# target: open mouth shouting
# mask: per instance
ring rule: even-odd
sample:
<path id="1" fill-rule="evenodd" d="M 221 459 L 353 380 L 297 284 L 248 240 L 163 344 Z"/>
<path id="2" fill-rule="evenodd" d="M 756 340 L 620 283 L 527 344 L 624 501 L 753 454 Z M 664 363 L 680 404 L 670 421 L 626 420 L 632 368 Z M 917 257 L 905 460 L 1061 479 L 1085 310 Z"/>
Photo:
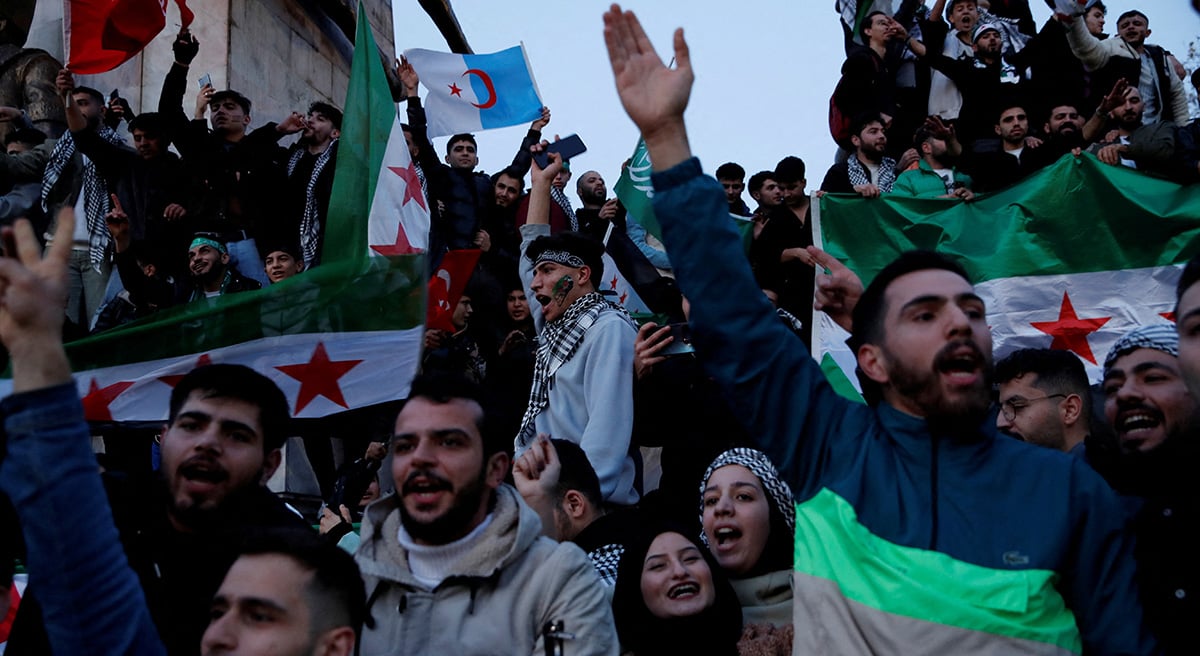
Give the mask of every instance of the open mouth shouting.
<path id="1" fill-rule="evenodd" d="M 414 472 L 406 481 L 401 489 L 402 496 L 413 500 L 420 506 L 431 506 L 437 504 L 445 494 L 452 490 L 451 484 L 443 478 L 427 472 Z"/>
<path id="2" fill-rule="evenodd" d="M 935 360 L 935 368 L 952 387 L 972 387 L 982 380 L 984 366 L 986 362 L 983 354 L 973 342 L 961 342 L 944 347 Z"/>
<path id="3" fill-rule="evenodd" d="M 229 472 L 217 462 L 207 457 L 197 456 L 187 460 L 177 468 L 178 476 L 184 483 L 187 490 L 191 493 L 204 493 L 210 491 L 220 484 L 229 479 Z"/>

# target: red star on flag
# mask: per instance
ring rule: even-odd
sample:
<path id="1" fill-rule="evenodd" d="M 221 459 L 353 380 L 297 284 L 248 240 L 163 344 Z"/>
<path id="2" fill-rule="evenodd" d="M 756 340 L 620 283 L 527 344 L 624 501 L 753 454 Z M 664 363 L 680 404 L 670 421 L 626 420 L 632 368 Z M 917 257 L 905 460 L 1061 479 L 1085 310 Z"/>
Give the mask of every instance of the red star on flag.
<path id="1" fill-rule="evenodd" d="M 628 296 L 628 294 L 623 292 L 619 298 L 620 304 L 624 305 Z"/>
<path id="2" fill-rule="evenodd" d="M 364 360 L 331 361 L 322 342 L 318 342 L 309 362 L 304 364 L 277 366 L 274 368 L 302 383 L 297 398 L 297 404 L 294 412 L 298 414 L 317 396 L 322 396 L 344 408 L 348 408 L 337 380 Z"/>
<path id="3" fill-rule="evenodd" d="M 1053 337 L 1050 348 L 1071 351 L 1093 364 L 1098 364 L 1087 340 L 1088 335 L 1099 330 L 1112 317 L 1079 319 L 1067 293 L 1064 292 L 1058 320 L 1047 322 L 1030 322 L 1033 327 Z"/>
<path id="4" fill-rule="evenodd" d="M 405 188 L 404 197 L 401 204 L 402 207 L 407 204 L 410 200 L 415 200 L 424 210 L 428 210 L 424 196 L 421 192 L 420 180 L 414 164 L 411 161 L 407 168 L 389 166 L 387 168 L 402 178 L 405 182 Z"/>
<path id="5" fill-rule="evenodd" d="M 1160 314 L 1158 315 L 1171 322 L 1175 324 L 1176 320 L 1175 313 L 1173 311 L 1169 312 L 1158 313 Z"/>
<path id="6" fill-rule="evenodd" d="M 461 92 L 463 90 L 453 83 L 449 86 L 450 90 L 450 94 L 461 98 Z"/>
<path id="7" fill-rule="evenodd" d="M 610 289 L 615 291 L 617 287 L 618 283 L 618 279 L 615 275 L 612 280 L 610 282 Z"/>
<path id="8" fill-rule="evenodd" d="M 85 418 L 91 421 L 112 421 L 113 419 L 109 406 L 119 395 L 135 384 L 135 381 L 122 381 L 100 388 L 95 378 L 90 381 L 88 392 L 82 400 Z"/>
<path id="9" fill-rule="evenodd" d="M 418 253 L 422 251 L 413 247 L 408 240 L 402 224 L 397 227 L 397 236 L 394 244 L 380 245 L 370 245 L 370 248 L 378 254 L 386 256 L 395 256 Z"/>
<path id="10" fill-rule="evenodd" d="M 177 374 L 173 375 L 161 376 L 157 379 L 173 388 L 174 388 L 186 374 Z M 197 368 L 212 364 L 211 357 L 207 354 L 202 354 L 197 360 L 193 368 Z"/>

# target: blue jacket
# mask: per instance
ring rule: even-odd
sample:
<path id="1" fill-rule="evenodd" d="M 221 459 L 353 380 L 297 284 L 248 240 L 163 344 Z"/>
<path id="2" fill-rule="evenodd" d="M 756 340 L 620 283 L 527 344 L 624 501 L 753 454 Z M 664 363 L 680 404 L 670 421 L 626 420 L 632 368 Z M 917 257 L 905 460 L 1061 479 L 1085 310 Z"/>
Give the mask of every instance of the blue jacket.
<path id="1" fill-rule="evenodd" d="M 28 554 L 29 590 L 38 594 L 45 627 L 54 654 L 165 654 L 140 585 L 123 552 L 101 480 L 74 383 L 9 396 L 0 403 L 8 448 L 0 451 L 0 487 L 11 499 L 21 522 Z"/>
<path id="2" fill-rule="evenodd" d="M 884 404 L 874 408 L 844 400 L 835 393 L 806 349 L 780 322 L 757 287 L 729 220 L 722 190 L 693 159 L 654 175 L 654 207 L 684 295 L 692 300 L 690 320 L 698 355 L 732 399 L 736 411 L 795 492 L 797 508 L 795 579 L 797 653 L 1059 653 L 1151 654 L 1156 647 L 1144 627 L 1134 579 L 1132 547 L 1116 497 L 1100 477 L 1079 459 L 1002 437 L 987 422 L 964 434 L 933 434 L 927 423 Z"/>

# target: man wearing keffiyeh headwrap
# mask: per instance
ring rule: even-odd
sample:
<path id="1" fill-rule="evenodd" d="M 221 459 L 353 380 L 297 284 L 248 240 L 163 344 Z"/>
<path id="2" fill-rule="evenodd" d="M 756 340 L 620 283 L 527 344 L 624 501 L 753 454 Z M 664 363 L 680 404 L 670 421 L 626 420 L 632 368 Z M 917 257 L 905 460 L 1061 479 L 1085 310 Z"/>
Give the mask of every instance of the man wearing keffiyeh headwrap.
<path id="1" fill-rule="evenodd" d="M 585 235 L 569 231 L 549 236 L 550 186 L 562 162 L 555 154 L 546 170 L 534 166 L 527 224 L 521 227 L 523 257 L 519 268 L 523 285 L 532 291 L 539 305 L 532 306 L 538 341 L 531 394 L 515 443 L 517 458 L 532 445 L 538 433 L 580 444 L 599 477 L 604 501 L 626 506 L 638 502 L 636 466 L 630 453 L 633 411 L 633 349 L 636 331 L 626 310 L 598 293 L 598 281 L 603 279 L 603 245 Z"/>

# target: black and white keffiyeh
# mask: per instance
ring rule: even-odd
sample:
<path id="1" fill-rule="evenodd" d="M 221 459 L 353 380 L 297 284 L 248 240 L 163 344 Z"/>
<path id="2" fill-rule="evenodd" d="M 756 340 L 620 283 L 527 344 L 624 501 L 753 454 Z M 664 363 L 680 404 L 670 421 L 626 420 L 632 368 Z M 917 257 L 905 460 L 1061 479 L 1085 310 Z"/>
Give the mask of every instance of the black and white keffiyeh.
<path id="1" fill-rule="evenodd" d="M 741 465 L 753 473 L 759 480 L 767 494 L 770 501 L 781 514 L 787 527 L 789 535 L 795 529 L 795 515 L 794 496 L 789 486 L 780 477 L 777 469 L 765 453 L 751 448 L 738 447 L 723 452 L 711 463 L 704 474 L 700 487 L 700 519 L 703 524 L 704 507 L 703 496 L 709 480 L 716 470 L 729 465 Z M 707 538 L 702 531 L 701 540 L 708 546 Z"/>
<path id="2" fill-rule="evenodd" d="M 316 186 L 323 169 L 336 154 L 338 139 L 334 138 L 326 149 L 316 158 L 310 178 L 306 185 L 304 210 L 300 225 L 300 244 L 305 270 L 315 265 L 319 245 L 320 225 L 316 195 Z M 287 164 L 287 172 L 290 177 L 306 152 L 305 148 L 296 148 Z"/>
<path id="3" fill-rule="evenodd" d="M 97 171 L 94 162 L 89 158 L 84 157 L 83 181 L 81 191 L 84 197 L 85 219 L 89 237 L 89 261 L 94 270 L 99 271 L 108 254 L 110 238 L 105 218 L 111 207 L 107 183 Z M 71 132 L 66 132 L 59 140 L 52 151 L 45 169 L 41 190 L 41 203 L 43 211 L 49 213 L 48 199 L 51 191 L 71 162 L 77 148 Z M 97 130 L 97 134 L 108 143 L 115 145 L 123 145 L 123 141 L 116 131 L 102 124 Z"/>
<path id="4" fill-rule="evenodd" d="M 575 231 L 579 230 L 578 220 L 571 205 L 570 200 L 560 188 L 551 185 L 550 196 L 557 203 L 567 216 L 570 226 L 570 230 Z"/>
<path id="5" fill-rule="evenodd" d="M 625 550 L 624 545 L 617 543 L 611 543 L 591 551 L 587 554 L 598 574 L 602 583 L 608 587 L 615 587 L 620 560 Z"/>
<path id="6" fill-rule="evenodd" d="M 545 325 L 539 336 L 532 385 L 528 405 L 515 441 L 516 450 L 520 454 L 536 437 L 535 419 L 549 403 L 550 380 L 561 366 L 570 360 L 583 342 L 586 333 L 604 311 L 617 311 L 632 325 L 632 320 L 623 307 L 608 300 L 598 292 L 591 292 L 577 299 L 560 318 Z"/>
<path id="7" fill-rule="evenodd" d="M 880 164 L 878 181 L 872 183 L 869 170 L 861 164 L 857 156 L 850 156 L 847 161 L 847 170 L 851 184 L 856 187 L 861 185 L 874 184 L 884 193 L 891 192 L 897 176 L 895 169 L 896 161 L 888 157 L 883 157 Z"/>

